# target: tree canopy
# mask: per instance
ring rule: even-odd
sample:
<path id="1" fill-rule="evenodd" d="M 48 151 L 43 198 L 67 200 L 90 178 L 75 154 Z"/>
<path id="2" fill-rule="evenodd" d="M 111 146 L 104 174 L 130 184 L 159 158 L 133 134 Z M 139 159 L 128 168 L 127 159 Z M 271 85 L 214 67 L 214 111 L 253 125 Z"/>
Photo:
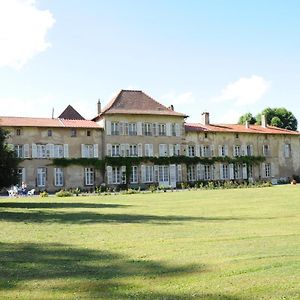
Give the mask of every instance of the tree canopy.
<path id="1" fill-rule="evenodd" d="M 19 161 L 13 148 L 5 142 L 8 135 L 8 132 L 0 128 L 0 189 L 16 184 L 18 181 L 18 174 L 17 169 Z"/>
<path id="2" fill-rule="evenodd" d="M 247 120 L 250 124 L 261 124 L 261 115 L 265 115 L 266 119 L 268 125 L 274 126 L 285 129 L 296 131 L 297 129 L 297 120 L 293 113 L 289 111 L 285 108 L 272 108 L 268 107 L 254 117 L 251 113 L 247 113 L 241 116 L 239 119 L 238 123 L 241 124 L 245 124 Z"/>

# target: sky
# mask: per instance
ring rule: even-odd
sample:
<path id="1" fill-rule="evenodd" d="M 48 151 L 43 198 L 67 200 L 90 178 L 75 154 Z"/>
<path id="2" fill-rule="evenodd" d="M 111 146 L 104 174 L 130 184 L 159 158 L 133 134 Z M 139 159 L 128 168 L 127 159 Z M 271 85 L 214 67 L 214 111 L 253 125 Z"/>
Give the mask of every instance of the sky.
<path id="1" fill-rule="evenodd" d="M 189 115 L 188 122 L 200 122 L 202 112 L 209 111 L 211 123 L 236 123 L 240 115 L 249 112 L 255 115 L 267 107 L 284 107 L 293 112 L 300 123 L 300 2 L 295 0 L 243 0 L 190 0 L 184 1 L 162 0 L 141 1 L 129 0 L 63 0 L 0 0 L 0 116 L 51 117 L 53 107 L 56 118 L 70 104 L 88 120 L 97 114 L 96 104 L 99 98 L 103 106 L 121 89 L 135 89 L 142 90 L 158 101 L 168 106 L 173 103 L 175 110 Z"/>

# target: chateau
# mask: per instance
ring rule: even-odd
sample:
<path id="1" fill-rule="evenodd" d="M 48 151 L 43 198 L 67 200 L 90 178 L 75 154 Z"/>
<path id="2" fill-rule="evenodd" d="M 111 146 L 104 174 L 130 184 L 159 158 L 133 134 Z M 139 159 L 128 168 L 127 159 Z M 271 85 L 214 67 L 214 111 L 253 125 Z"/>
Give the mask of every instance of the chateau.
<path id="1" fill-rule="evenodd" d="M 183 182 L 238 180 L 273 180 L 286 179 L 300 174 L 300 144 L 299 133 L 267 125 L 264 117 L 262 117 L 262 125 L 211 124 L 208 112 L 203 113 L 201 123 L 187 123 L 188 116 L 175 111 L 173 106 L 165 107 L 141 91 L 131 90 L 122 90 L 102 110 L 100 100 L 97 104 L 97 114 L 93 120 L 86 120 L 70 106 L 57 118 L 0 117 L 0 127 L 8 130 L 10 134 L 7 143 L 11 145 L 22 160 L 19 167 L 20 181 L 25 181 L 29 187 L 39 190 L 54 191 L 71 188 L 92 189 L 103 184 L 111 186 L 126 184 L 134 187 L 151 185 L 174 186 Z"/>

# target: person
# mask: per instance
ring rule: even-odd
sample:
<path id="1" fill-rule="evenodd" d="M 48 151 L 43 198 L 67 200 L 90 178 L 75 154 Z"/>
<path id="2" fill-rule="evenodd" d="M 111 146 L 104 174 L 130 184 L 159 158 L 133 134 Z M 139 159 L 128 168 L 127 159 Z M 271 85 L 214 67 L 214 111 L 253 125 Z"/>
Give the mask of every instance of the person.
<path id="1" fill-rule="evenodd" d="M 24 182 L 22 182 L 21 189 L 21 194 L 24 195 L 22 196 L 27 195 L 27 184 Z"/>

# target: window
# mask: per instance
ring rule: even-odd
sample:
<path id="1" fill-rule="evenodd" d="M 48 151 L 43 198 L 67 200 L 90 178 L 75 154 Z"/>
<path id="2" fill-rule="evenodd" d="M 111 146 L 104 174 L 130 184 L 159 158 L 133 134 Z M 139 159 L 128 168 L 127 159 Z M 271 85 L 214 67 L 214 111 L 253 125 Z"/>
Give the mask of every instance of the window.
<path id="1" fill-rule="evenodd" d="M 166 136 L 166 124 L 158 124 L 159 137 L 160 136 Z"/>
<path id="2" fill-rule="evenodd" d="M 209 165 L 204 165 L 204 180 L 210 180 L 211 178 L 211 166 Z"/>
<path id="3" fill-rule="evenodd" d="M 121 168 L 119 167 L 112 167 L 112 183 L 115 184 L 120 184 L 121 180 Z"/>
<path id="4" fill-rule="evenodd" d="M 248 170 L 247 168 L 248 172 L 248 177 L 251 178 L 253 177 L 253 166 L 252 165 L 248 165 Z"/>
<path id="5" fill-rule="evenodd" d="M 248 156 L 252 156 L 253 154 L 253 149 L 252 145 L 247 145 L 246 148 L 246 155 Z"/>
<path id="6" fill-rule="evenodd" d="M 112 156 L 117 157 L 115 156 L 120 156 L 120 146 L 119 144 L 116 144 L 112 145 Z"/>
<path id="7" fill-rule="evenodd" d="M 77 130 L 75 128 L 71 128 L 71 137 L 76 137 L 77 135 Z"/>
<path id="8" fill-rule="evenodd" d="M 128 124 L 129 130 L 129 135 L 133 136 L 137 135 L 137 127 L 136 123 L 130 123 Z M 125 130 L 126 132 L 126 129 Z"/>
<path id="9" fill-rule="evenodd" d="M 187 180 L 190 181 L 195 181 L 196 179 L 196 166 L 194 165 L 190 165 L 188 166 L 187 175 Z"/>
<path id="10" fill-rule="evenodd" d="M 224 145 L 222 145 L 220 149 L 220 155 L 224 157 L 225 155 L 226 157 L 226 146 Z"/>
<path id="11" fill-rule="evenodd" d="M 17 130 L 16 128 L 16 135 L 19 136 L 22 134 L 22 130 L 18 128 Z"/>
<path id="12" fill-rule="evenodd" d="M 235 138 L 239 139 L 237 138 L 239 138 L 239 134 L 237 132 L 235 135 Z"/>
<path id="13" fill-rule="evenodd" d="M 284 154 L 285 158 L 287 158 L 291 157 L 291 144 L 285 144 L 284 149 Z"/>
<path id="14" fill-rule="evenodd" d="M 93 185 L 94 183 L 94 169 L 92 168 L 84 168 L 84 184 L 87 185 Z"/>
<path id="15" fill-rule="evenodd" d="M 114 135 L 118 135 L 120 134 L 119 129 L 119 122 L 112 122 L 111 125 L 111 134 Z"/>
<path id="16" fill-rule="evenodd" d="M 171 129 L 172 136 L 176 136 L 176 125 L 177 124 L 173 123 L 172 122 Z"/>
<path id="17" fill-rule="evenodd" d="M 138 183 L 138 167 L 136 166 L 132 166 L 132 169 L 130 181 L 132 183 Z"/>
<path id="18" fill-rule="evenodd" d="M 54 145 L 54 157 L 57 158 L 63 158 L 64 156 L 64 150 L 63 145 Z"/>
<path id="19" fill-rule="evenodd" d="M 46 168 L 44 167 L 40 167 L 42 168 L 37 168 L 37 186 L 40 187 L 45 187 L 46 183 Z"/>
<path id="20" fill-rule="evenodd" d="M 153 144 L 145 144 L 145 156 L 149 157 L 153 156 Z"/>
<path id="21" fill-rule="evenodd" d="M 169 180 L 169 166 L 165 165 L 159 165 L 159 170 L 158 174 L 159 178 L 158 177 L 159 182 L 168 182 Z"/>
<path id="22" fill-rule="evenodd" d="M 157 128 L 156 123 L 153 123 L 152 126 L 152 131 L 154 136 L 157 135 Z"/>
<path id="23" fill-rule="evenodd" d="M 14 148 L 16 154 L 18 158 L 23 158 L 24 156 L 23 145 L 15 145 Z"/>
<path id="24" fill-rule="evenodd" d="M 180 156 L 180 144 L 175 144 L 174 147 L 174 156 Z"/>
<path id="25" fill-rule="evenodd" d="M 265 156 L 269 156 L 270 154 L 270 149 L 269 145 L 265 144 L 267 145 L 263 145 L 263 155 Z"/>
<path id="26" fill-rule="evenodd" d="M 234 149 L 233 157 L 234 156 L 240 156 L 241 154 L 241 147 L 239 145 L 235 145 L 233 149 Z"/>
<path id="27" fill-rule="evenodd" d="M 265 177 L 270 177 L 271 175 L 271 167 L 270 163 L 266 163 L 265 166 Z"/>
<path id="28" fill-rule="evenodd" d="M 241 179 L 242 177 L 242 165 L 238 164 L 234 164 L 234 178 L 237 179 Z"/>
<path id="29" fill-rule="evenodd" d="M 37 153 L 37 158 L 46 158 L 47 153 L 46 152 L 46 145 L 42 144 L 38 144 L 36 145 Z"/>
<path id="30" fill-rule="evenodd" d="M 205 133 L 204 136 L 206 138 L 208 138 L 208 133 Z"/>
<path id="31" fill-rule="evenodd" d="M 52 137 L 52 130 L 50 129 L 48 129 L 47 134 L 48 137 Z"/>
<path id="32" fill-rule="evenodd" d="M 26 182 L 25 173 L 25 168 L 18 168 L 17 173 L 18 171 L 18 182 L 20 188 L 22 186 L 22 182 Z"/>
<path id="33" fill-rule="evenodd" d="M 93 145 L 89 145 L 85 144 L 87 145 L 82 145 L 82 157 L 86 158 L 90 158 L 94 157 L 94 147 Z"/>
<path id="34" fill-rule="evenodd" d="M 54 168 L 54 185 L 57 186 L 63 186 L 63 169 L 61 168 Z"/>
<path id="35" fill-rule="evenodd" d="M 145 167 L 145 182 L 148 183 L 153 182 L 153 166 L 147 165 Z"/>
<path id="36" fill-rule="evenodd" d="M 168 156 L 168 145 L 166 144 L 159 144 L 159 155 L 160 157 L 164 157 Z"/>
<path id="37" fill-rule="evenodd" d="M 202 156 L 205 157 L 209 157 L 210 155 L 210 146 L 206 145 L 202 147 Z"/>
<path id="38" fill-rule="evenodd" d="M 143 134 L 146 136 L 151 136 L 152 134 L 151 127 L 152 127 L 151 125 L 153 124 L 149 123 L 143 123 Z"/>
<path id="39" fill-rule="evenodd" d="M 133 157 L 137 157 L 138 155 L 138 146 L 135 144 L 131 145 L 129 147 L 129 156 Z"/>
<path id="40" fill-rule="evenodd" d="M 222 179 L 229 179 L 229 171 L 228 166 L 227 164 L 223 164 L 222 167 L 222 171 L 223 175 Z"/>
<path id="41" fill-rule="evenodd" d="M 190 157 L 194 157 L 195 155 L 195 146 L 193 145 L 189 145 L 188 148 L 188 156 Z"/>
<path id="42" fill-rule="evenodd" d="M 89 138 L 91 136 L 91 132 L 92 131 L 88 130 L 87 129 L 86 134 Z"/>

